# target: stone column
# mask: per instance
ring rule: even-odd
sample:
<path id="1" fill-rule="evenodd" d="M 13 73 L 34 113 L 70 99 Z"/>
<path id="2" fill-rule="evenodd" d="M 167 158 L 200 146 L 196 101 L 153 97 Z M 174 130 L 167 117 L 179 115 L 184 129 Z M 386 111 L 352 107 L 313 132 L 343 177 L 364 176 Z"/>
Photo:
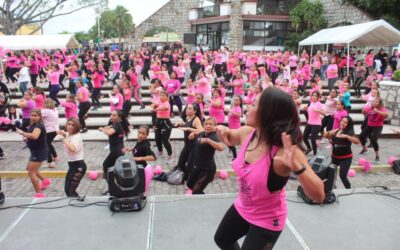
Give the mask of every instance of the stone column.
<path id="1" fill-rule="evenodd" d="M 390 122 L 393 125 L 400 125 L 400 82 L 390 81 L 382 81 L 379 83 L 380 89 L 380 97 L 382 98 L 384 105 L 388 110 Z"/>
<path id="2" fill-rule="evenodd" d="M 242 9 L 241 0 L 232 0 L 231 3 L 230 27 L 229 44 L 229 48 L 232 50 L 237 50 L 243 48 L 243 28 Z"/>

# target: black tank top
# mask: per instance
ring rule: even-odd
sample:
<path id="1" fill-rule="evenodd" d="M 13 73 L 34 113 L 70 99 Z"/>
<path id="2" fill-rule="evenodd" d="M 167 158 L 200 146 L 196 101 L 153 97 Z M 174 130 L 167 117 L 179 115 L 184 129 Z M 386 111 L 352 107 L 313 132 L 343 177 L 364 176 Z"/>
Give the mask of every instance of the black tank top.
<path id="1" fill-rule="evenodd" d="M 352 153 L 351 146 L 352 143 L 348 139 L 340 138 L 337 137 L 337 132 L 338 134 L 339 130 L 337 130 L 330 140 L 333 147 L 332 150 L 332 155 L 335 156 L 340 157 L 347 156 L 351 157 Z M 352 136 L 352 134 L 350 133 L 341 133 Z"/>
<path id="2" fill-rule="evenodd" d="M 192 145 L 193 147 L 195 140 L 189 140 L 189 138 L 188 138 L 191 132 L 189 131 L 184 131 L 184 143 L 188 145 Z M 193 124 L 194 120 L 196 117 L 196 116 L 194 117 L 190 120 L 186 121 L 184 125 L 185 128 L 194 128 Z"/>

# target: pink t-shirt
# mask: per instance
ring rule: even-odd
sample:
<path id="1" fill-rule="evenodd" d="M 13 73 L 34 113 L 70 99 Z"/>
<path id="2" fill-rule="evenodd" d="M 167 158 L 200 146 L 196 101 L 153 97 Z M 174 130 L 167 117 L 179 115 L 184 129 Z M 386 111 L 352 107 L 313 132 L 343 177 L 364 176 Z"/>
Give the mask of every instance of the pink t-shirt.
<path id="1" fill-rule="evenodd" d="M 289 56 L 289 66 L 292 67 L 297 67 L 297 61 L 298 57 L 296 55 L 293 55 Z"/>
<path id="2" fill-rule="evenodd" d="M 160 102 L 159 104 L 159 108 L 160 107 L 168 108 L 165 110 L 161 110 L 157 111 L 157 118 L 169 119 L 170 117 L 170 105 L 168 100 L 164 102 Z"/>
<path id="3" fill-rule="evenodd" d="M 327 69 L 327 75 L 328 79 L 330 79 L 337 78 L 338 76 L 338 66 L 335 64 L 330 64 Z"/>
<path id="4" fill-rule="evenodd" d="M 125 96 L 123 96 L 125 101 L 130 101 L 132 96 L 132 92 L 131 89 L 127 88 L 128 89 L 123 89 L 123 95 Z"/>
<path id="5" fill-rule="evenodd" d="M 211 90 L 211 84 L 207 77 L 203 77 L 197 81 L 197 89 L 196 87 L 197 93 L 202 93 L 200 94 L 207 95 Z"/>
<path id="6" fill-rule="evenodd" d="M 122 110 L 123 102 L 123 97 L 121 93 L 118 93 L 114 95 L 110 98 L 110 106 L 111 112 L 117 110 Z M 114 103 L 113 99 L 116 98 L 118 99 L 118 102 Z"/>
<path id="7" fill-rule="evenodd" d="M 78 118 L 78 109 L 77 105 L 71 102 L 61 102 L 61 106 L 63 106 L 65 111 L 65 118 L 68 119 L 72 117 Z"/>
<path id="8" fill-rule="evenodd" d="M 244 80 L 242 79 L 235 79 L 233 82 L 234 85 L 238 84 L 238 86 L 234 86 L 234 95 L 238 95 L 240 96 L 244 95 Z"/>
<path id="9" fill-rule="evenodd" d="M 240 106 L 235 106 L 231 108 L 231 112 L 230 112 L 229 111 L 228 120 L 228 127 L 232 129 L 236 129 L 241 127 L 240 119 L 241 118 L 236 116 L 231 113 L 232 112 L 239 113 L 243 112 Z"/>
<path id="10" fill-rule="evenodd" d="M 93 75 L 93 84 L 94 88 L 101 88 L 102 86 L 101 82 L 102 80 L 102 75 L 97 72 L 99 71 L 95 71 Z"/>
<path id="11" fill-rule="evenodd" d="M 314 110 L 321 110 L 323 109 L 323 105 L 318 101 L 319 102 L 311 102 L 307 110 L 308 112 L 308 122 L 306 122 L 310 125 L 321 125 L 321 114 Z"/>
<path id="12" fill-rule="evenodd" d="M 52 86 L 53 85 L 59 85 L 60 72 L 56 71 L 52 72 L 49 72 L 48 75 L 49 80 Z"/>
<path id="13" fill-rule="evenodd" d="M 383 126 L 385 118 L 386 117 L 382 116 L 373 110 L 373 108 L 368 108 L 366 113 L 368 117 L 368 126 L 373 127 L 379 127 Z M 383 107 L 378 111 L 383 112 L 387 112 L 387 109 Z"/>
<path id="14" fill-rule="evenodd" d="M 191 104 L 194 103 L 196 98 L 194 94 L 195 94 L 196 90 L 194 86 L 193 85 L 188 87 L 187 88 L 186 90 L 188 94 L 186 97 L 186 100 L 187 104 Z M 193 95 L 189 95 L 189 93 L 191 94 Z"/>
<path id="15" fill-rule="evenodd" d="M 211 100 L 216 101 L 219 99 L 221 103 L 221 105 L 219 106 L 210 105 L 209 109 L 209 113 L 211 117 L 214 117 L 219 124 L 223 123 L 225 118 L 224 110 L 224 106 L 223 99 L 220 97 L 216 98 L 214 98 Z"/>
<path id="16" fill-rule="evenodd" d="M 250 140 L 254 132 L 250 133 L 240 149 L 237 157 L 233 162 L 232 167 L 238 177 L 238 197 L 234 200 L 234 205 L 238 213 L 248 222 L 259 227 L 274 231 L 280 231 L 284 229 L 287 215 L 287 208 L 285 190 L 284 188 L 280 191 L 272 193 L 268 191 L 268 178 L 272 161 L 270 155 L 274 156 L 279 148 L 275 147 L 272 147 L 271 152 L 266 154 L 260 159 L 254 163 L 250 164 L 246 164 L 245 159 L 245 153 Z"/>
<path id="17" fill-rule="evenodd" d="M 118 60 L 114 62 L 113 67 L 113 72 L 116 73 L 120 71 L 120 60 Z"/>
<path id="18" fill-rule="evenodd" d="M 82 86 L 78 89 L 77 94 L 78 97 L 79 93 L 81 93 L 81 98 L 82 99 L 78 100 L 81 104 L 81 102 L 88 102 L 89 100 L 89 91 L 86 87 Z"/>
<path id="19" fill-rule="evenodd" d="M 334 118 L 333 129 L 339 129 L 340 127 L 340 122 L 343 118 L 344 117 L 348 116 L 348 114 L 347 110 L 340 110 L 335 113 Z"/>
<path id="20" fill-rule="evenodd" d="M 44 99 L 45 99 L 44 95 L 40 94 L 36 94 L 38 95 L 35 95 L 34 99 L 35 103 L 35 107 L 38 109 L 44 109 Z"/>
<path id="21" fill-rule="evenodd" d="M 181 85 L 179 80 L 175 79 L 169 79 L 168 81 L 167 79 L 166 86 L 166 90 L 168 94 L 172 94 L 179 89 L 180 89 Z"/>

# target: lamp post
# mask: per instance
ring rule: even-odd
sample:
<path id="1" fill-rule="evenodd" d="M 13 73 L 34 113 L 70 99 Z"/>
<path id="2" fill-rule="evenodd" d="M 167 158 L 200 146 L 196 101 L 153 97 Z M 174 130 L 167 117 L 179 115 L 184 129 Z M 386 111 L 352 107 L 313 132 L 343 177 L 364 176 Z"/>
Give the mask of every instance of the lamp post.
<path id="1" fill-rule="evenodd" d="M 99 7 L 98 6 L 95 10 L 97 14 L 97 20 L 98 36 L 100 39 L 101 34 L 100 33 L 100 22 L 101 8 Z"/>

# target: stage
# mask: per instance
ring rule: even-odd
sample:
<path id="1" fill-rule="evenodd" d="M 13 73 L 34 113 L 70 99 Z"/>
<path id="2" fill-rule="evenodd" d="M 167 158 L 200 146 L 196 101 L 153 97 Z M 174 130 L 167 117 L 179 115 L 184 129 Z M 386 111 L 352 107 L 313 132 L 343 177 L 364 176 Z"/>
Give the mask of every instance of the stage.
<path id="1" fill-rule="evenodd" d="M 64 250 L 71 249 L 80 250 L 99 249 L 178 250 L 189 249 L 208 250 L 217 249 L 213 239 L 215 231 L 224 213 L 232 203 L 234 194 L 222 194 L 220 195 L 192 196 L 150 196 L 144 210 L 139 212 L 121 213 L 112 213 L 106 205 L 108 197 L 89 197 L 84 202 L 70 201 L 74 204 L 81 205 L 94 202 L 105 202 L 83 208 L 69 206 L 57 209 L 15 208 L 0 210 L 0 250 L 24 249 L 35 250 L 51 249 Z M 286 226 L 274 249 L 321 249 L 325 250 L 334 249 L 358 250 L 377 249 L 398 249 L 398 234 L 400 226 L 400 201 L 389 196 L 368 194 L 356 194 L 340 197 L 338 203 L 322 206 L 297 203 L 303 201 L 293 192 L 288 192 L 288 202 L 289 214 Z M 0 208 L 17 205 L 41 202 L 56 199 L 8 198 Z M 60 207 L 68 204 L 69 199 L 64 199 L 39 206 L 43 208 Z M 400 193 L 393 191 L 384 192 L 400 198 Z M 371 192 L 371 189 L 359 189 L 354 193 Z M 343 190 L 335 193 L 344 194 L 351 192 Z"/>

